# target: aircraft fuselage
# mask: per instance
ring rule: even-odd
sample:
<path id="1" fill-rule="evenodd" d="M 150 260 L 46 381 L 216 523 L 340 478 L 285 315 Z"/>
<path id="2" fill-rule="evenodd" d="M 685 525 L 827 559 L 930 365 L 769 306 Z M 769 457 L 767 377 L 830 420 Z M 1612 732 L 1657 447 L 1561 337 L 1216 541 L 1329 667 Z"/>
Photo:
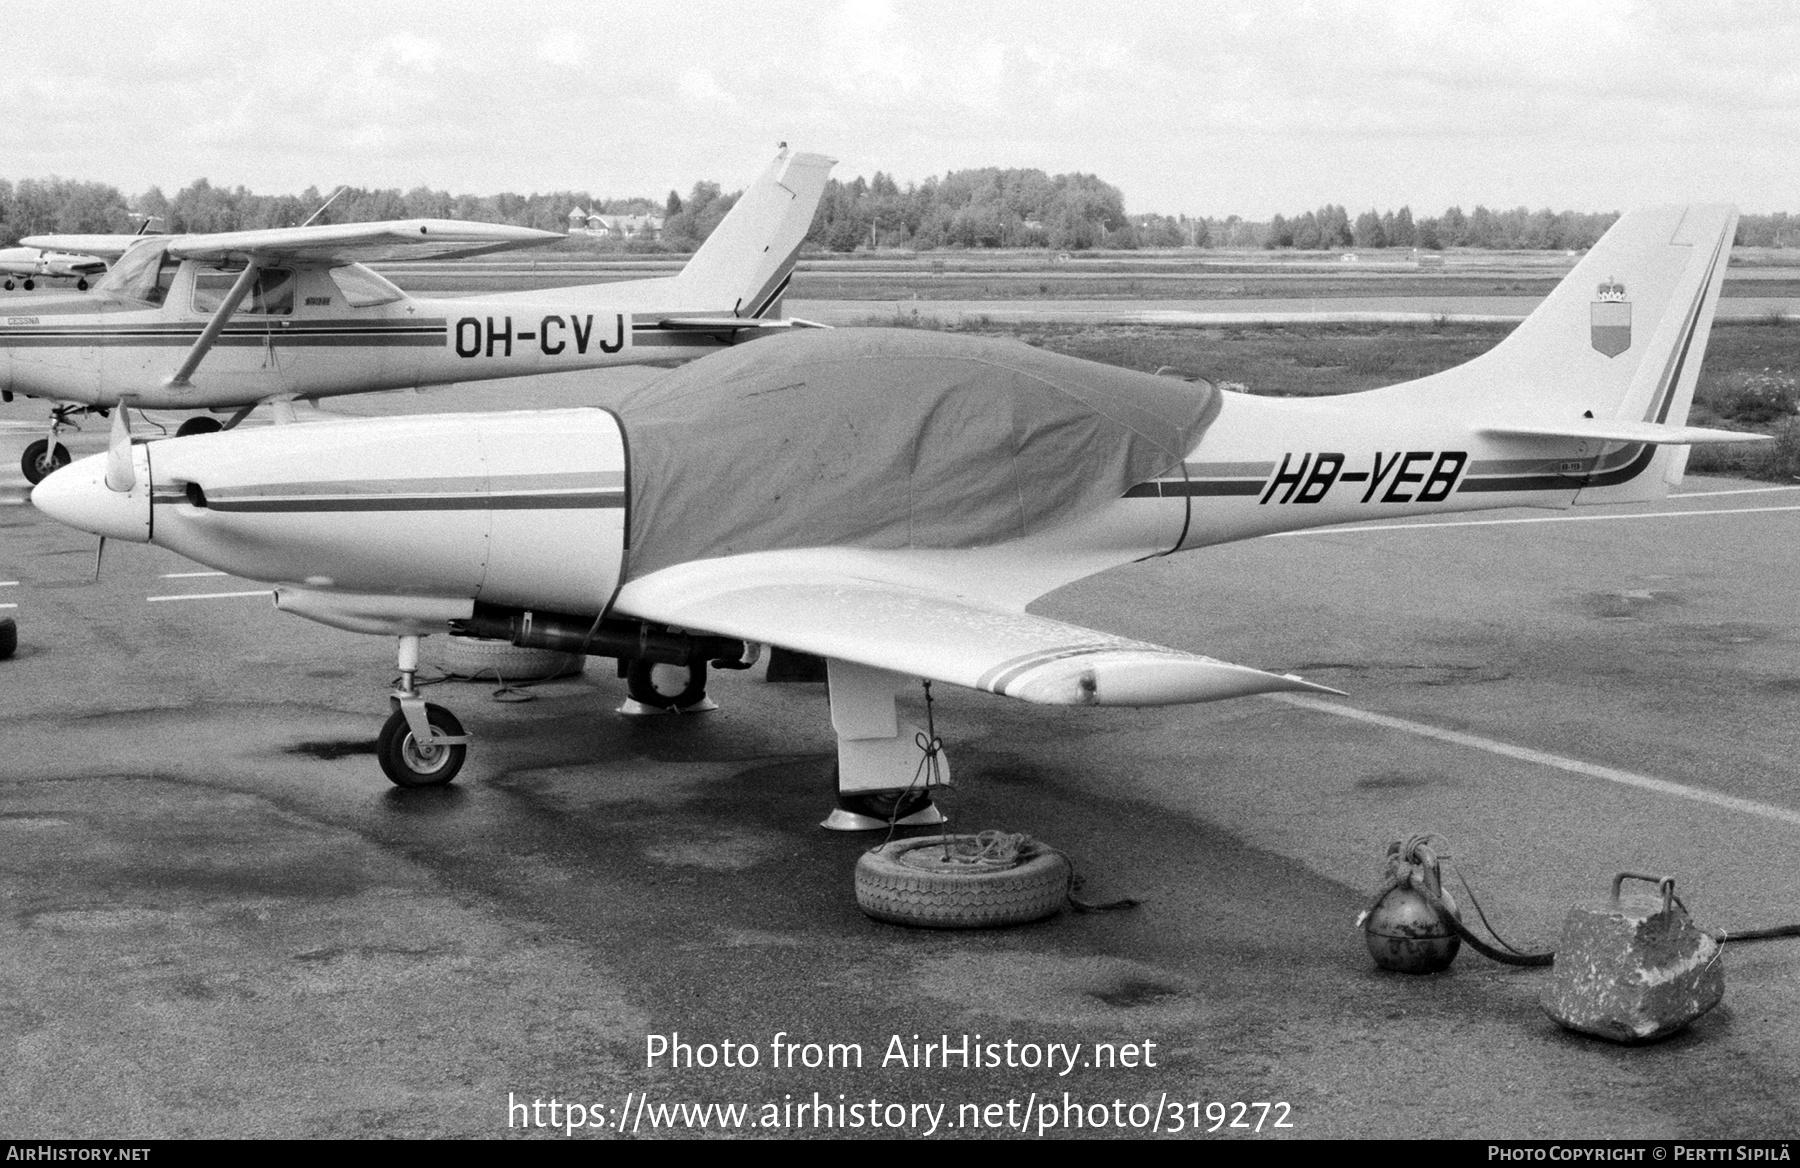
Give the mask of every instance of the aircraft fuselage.
<path id="1" fill-rule="evenodd" d="M 0 390 L 107 409 L 126 396 L 143 409 L 237 408 L 273 397 L 307 398 L 638 363 L 685 360 L 729 343 L 718 336 L 658 329 L 658 314 L 608 306 L 591 288 L 484 300 L 414 299 L 356 265 L 266 268 L 257 294 L 244 300 L 188 382 L 171 385 L 171 377 L 200 336 L 234 278 L 233 272 L 185 260 L 168 280 L 159 304 L 95 295 L 16 298 L 0 304 Z"/>

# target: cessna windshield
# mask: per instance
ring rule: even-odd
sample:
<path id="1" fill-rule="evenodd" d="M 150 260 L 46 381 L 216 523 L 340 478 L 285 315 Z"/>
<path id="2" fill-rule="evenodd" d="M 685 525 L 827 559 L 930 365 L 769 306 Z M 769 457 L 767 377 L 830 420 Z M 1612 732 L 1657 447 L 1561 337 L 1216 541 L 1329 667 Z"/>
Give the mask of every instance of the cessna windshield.
<path id="1" fill-rule="evenodd" d="M 129 248 L 94 287 L 96 294 L 137 301 L 154 306 L 163 304 L 180 263 L 167 255 L 168 239 L 147 239 Z"/>

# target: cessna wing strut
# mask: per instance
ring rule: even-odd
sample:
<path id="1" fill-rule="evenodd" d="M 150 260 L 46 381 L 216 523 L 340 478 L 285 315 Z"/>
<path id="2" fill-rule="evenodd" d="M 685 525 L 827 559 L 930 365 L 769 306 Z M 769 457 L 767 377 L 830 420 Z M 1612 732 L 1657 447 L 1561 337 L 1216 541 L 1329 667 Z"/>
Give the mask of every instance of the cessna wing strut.
<path id="1" fill-rule="evenodd" d="M 260 270 L 278 263 L 308 263 L 334 266 L 399 258 L 464 258 L 508 248 L 544 244 L 563 237 L 555 233 L 513 226 L 424 219 L 340 225 L 322 225 L 185 236 L 168 245 L 171 258 L 218 261 L 245 260 L 245 267 L 180 365 L 164 384 L 171 387 L 186 385 L 254 285 Z"/>

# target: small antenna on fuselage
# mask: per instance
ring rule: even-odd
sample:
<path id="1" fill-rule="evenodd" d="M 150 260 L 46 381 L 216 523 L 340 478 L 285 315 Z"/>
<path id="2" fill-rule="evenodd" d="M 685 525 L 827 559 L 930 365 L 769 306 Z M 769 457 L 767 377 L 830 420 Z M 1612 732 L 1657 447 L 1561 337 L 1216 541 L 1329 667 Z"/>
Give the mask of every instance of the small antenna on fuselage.
<path id="1" fill-rule="evenodd" d="M 348 189 L 347 185 L 340 185 L 333 194 L 322 203 L 300 226 L 309 226 L 340 196 Z"/>

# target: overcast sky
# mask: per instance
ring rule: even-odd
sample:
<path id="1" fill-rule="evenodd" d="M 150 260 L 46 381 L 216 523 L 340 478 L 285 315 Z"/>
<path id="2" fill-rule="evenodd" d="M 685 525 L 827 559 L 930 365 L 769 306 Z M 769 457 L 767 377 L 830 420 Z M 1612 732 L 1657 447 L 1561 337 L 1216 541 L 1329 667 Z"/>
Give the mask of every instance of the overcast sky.
<path id="1" fill-rule="evenodd" d="M 134 194 L 156 183 L 169 194 L 198 177 L 272 194 L 346 184 L 468 192 L 586 190 L 602 196 L 658 195 L 708 177 L 736 190 L 762 168 L 780 140 L 839 158 L 841 179 L 884 170 L 904 184 L 952 169 L 990 165 L 1095 173 L 1123 190 L 1128 210 L 1262 218 L 1331 202 L 1436 214 L 1449 205 L 1609 210 L 1649 201 L 1730 200 L 1751 212 L 1800 209 L 1800 4 L 1398 0 L 1328 3 L 924 0 L 609 4 L 527 0 L 253 3 L 6 0 L 0 11 L 0 176 L 99 179 Z"/>

